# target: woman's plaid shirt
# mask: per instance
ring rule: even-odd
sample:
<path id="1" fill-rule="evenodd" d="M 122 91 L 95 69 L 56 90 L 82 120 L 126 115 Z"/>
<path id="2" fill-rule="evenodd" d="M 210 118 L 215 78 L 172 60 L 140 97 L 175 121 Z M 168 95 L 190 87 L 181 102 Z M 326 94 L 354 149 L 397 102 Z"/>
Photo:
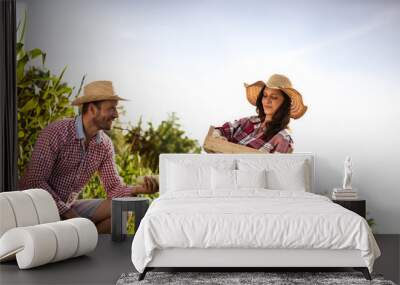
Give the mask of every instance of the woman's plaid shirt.
<path id="1" fill-rule="evenodd" d="M 52 123 L 41 132 L 37 140 L 29 163 L 22 178 L 20 179 L 18 187 L 21 190 L 33 188 L 41 188 L 47 190 L 52 196 L 56 202 L 60 215 L 69 210 L 83 188 L 97 171 L 99 175 L 108 197 L 112 197 L 131 196 L 132 187 L 124 185 L 118 173 L 114 159 L 114 148 L 111 140 L 103 131 L 99 131 L 97 135 L 90 139 L 88 146 L 85 150 L 84 142 L 85 138 L 81 115 L 74 118 L 66 119 Z"/>
<path id="2" fill-rule="evenodd" d="M 277 146 L 272 144 L 271 141 L 275 138 L 280 137 L 278 141 L 281 144 L 286 144 L 290 147 L 289 150 L 293 150 L 293 140 L 289 134 L 287 129 L 285 129 L 276 134 L 269 142 L 266 142 L 263 137 L 264 136 L 263 132 L 259 132 L 259 128 L 261 125 L 261 119 L 257 116 L 252 116 L 240 119 L 233 122 L 226 122 L 220 127 L 214 128 L 219 130 L 223 136 L 227 138 L 231 142 L 247 146 L 253 148 L 270 153 L 274 152 Z"/>

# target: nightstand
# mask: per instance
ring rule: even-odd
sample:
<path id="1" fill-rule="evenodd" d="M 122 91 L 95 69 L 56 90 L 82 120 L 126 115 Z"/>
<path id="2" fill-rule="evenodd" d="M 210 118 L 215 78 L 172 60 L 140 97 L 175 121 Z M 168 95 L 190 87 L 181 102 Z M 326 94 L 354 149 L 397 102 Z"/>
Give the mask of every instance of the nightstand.
<path id="1" fill-rule="evenodd" d="M 132 211 L 135 216 L 135 232 L 138 228 L 140 223 L 146 212 L 148 208 L 150 203 L 148 198 L 134 197 L 122 197 L 118 198 L 112 198 L 112 206 L 111 221 L 112 225 L 111 230 L 111 236 L 113 241 L 121 241 L 125 240 L 126 236 L 126 232 L 127 218 L 128 211 Z"/>
<path id="2" fill-rule="evenodd" d="M 364 218 L 366 218 L 366 200 L 356 199 L 358 200 L 333 200 L 335 199 L 331 200 L 335 203 L 336 203 L 347 209 L 352 211 L 358 214 Z"/>

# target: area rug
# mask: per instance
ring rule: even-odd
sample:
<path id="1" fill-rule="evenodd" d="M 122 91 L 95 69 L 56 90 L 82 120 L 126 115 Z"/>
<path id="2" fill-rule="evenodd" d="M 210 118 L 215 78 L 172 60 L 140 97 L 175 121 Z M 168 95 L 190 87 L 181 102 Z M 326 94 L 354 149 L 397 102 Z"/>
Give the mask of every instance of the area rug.
<path id="1" fill-rule="evenodd" d="M 386 280 L 380 275 L 372 275 L 373 281 L 366 280 L 361 272 L 148 272 L 144 280 L 138 281 L 139 273 L 132 273 L 122 274 L 116 284 L 118 285 L 155 284 L 160 285 L 169 284 L 173 285 L 196 284 L 230 285 L 235 284 L 239 285 L 254 284 L 281 285 L 314 284 L 342 285 L 359 284 L 363 284 L 396 285 L 392 281 Z"/>

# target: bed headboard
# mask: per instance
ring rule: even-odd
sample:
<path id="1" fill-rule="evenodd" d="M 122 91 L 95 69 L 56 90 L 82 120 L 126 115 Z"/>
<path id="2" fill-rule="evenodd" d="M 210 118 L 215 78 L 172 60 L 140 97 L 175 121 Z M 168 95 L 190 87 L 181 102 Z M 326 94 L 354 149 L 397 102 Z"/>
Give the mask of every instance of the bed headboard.
<path id="1" fill-rule="evenodd" d="M 310 187 L 310 192 L 314 192 L 315 176 L 314 155 L 311 153 L 301 153 L 283 154 L 278 153 L 274 154 L 161 154 L 159 162 L 160 180 L 160 195 L 166 192 L 167 178 L 168 180 L 167 169 L 168 162 L 197 162 L 201 163 L 203 162 L 218 163 L 218 161 L 232 161 L 236 167 L 236 164 L 237 159 L 244 159 L 248 160 L 253 158 L 258 160 L 261 159 L 269 160 L 272 162 L 277 160 L 283 160 L 289 162 L 303 161 L 307 163 L 308 169 L 307 179 Z"/>

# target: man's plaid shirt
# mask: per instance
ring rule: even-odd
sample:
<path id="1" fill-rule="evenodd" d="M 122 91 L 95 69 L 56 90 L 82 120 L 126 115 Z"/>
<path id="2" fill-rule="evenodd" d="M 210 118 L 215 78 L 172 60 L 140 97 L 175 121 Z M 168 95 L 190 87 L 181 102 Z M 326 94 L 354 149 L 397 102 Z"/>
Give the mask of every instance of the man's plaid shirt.
<path id="1" fill-rule="evenodd" d="M 259 128 L 262 122 L 258 116 L 252 116 L 240 119 L 233 122 L 226 122 L 220 127 L 214 128 L 220 131 L 222 135 L 228 139 L 228 141 L 264 151 L 270 153 L 275 151 L 275 147 L 270 142 L 266 142 L 263 137 L 265 132 L 259 132 Z M 279 141 L 289 145 L 291 150 L 293 147 L 293 141 L 286 128 L 275 135 L 270 141 L 280 135 L 284 139 Z"/>
<path id="2" fill-rule="evenodd" d="M 114 159 L 114 148 L 111 140 L 103 131 L 99 131 L 96 136 L 91 138 L 86 149 L 84 144 L 85 136 L 83 129 L 82 117 L 78 115 L 75 119 L 71 118 L 55 122 L 51 124 L 41 131 L 34 148 L 31 159 L 22 177 L 19 182 L 18 188 L 21 190 L 33 188 L 41 188 L 47 190 L 52 196 L 56 202 L 60 215 L 69 210 L 83 188 L 97 171 L 99 175 L 108 197 L 113 197 L 130 196 L 132 191 L 131 187 L 124 185 L 118 173 Z"/>

